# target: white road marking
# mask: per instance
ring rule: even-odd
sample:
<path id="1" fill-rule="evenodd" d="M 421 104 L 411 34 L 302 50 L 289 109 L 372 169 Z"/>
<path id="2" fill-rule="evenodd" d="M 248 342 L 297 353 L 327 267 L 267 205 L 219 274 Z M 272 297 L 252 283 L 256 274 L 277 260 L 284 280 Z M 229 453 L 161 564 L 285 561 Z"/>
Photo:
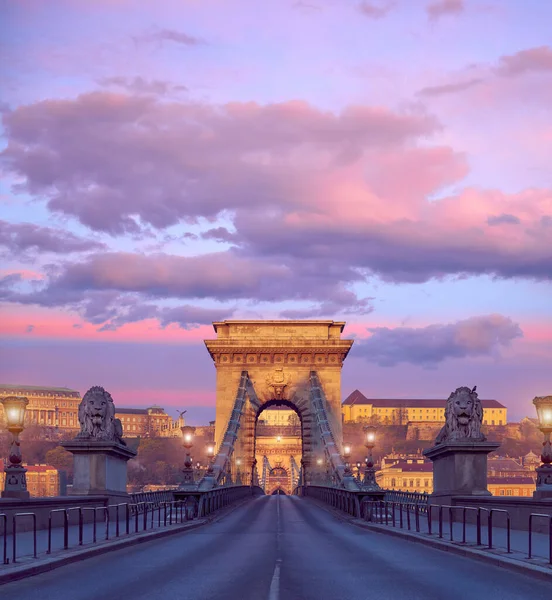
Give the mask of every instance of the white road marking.
<path id="1" fill-rule="evenodd" d="M 270 586 L 268 600 L 279 600 L 280 578 L 280 572 L 282 560 L 281 559 L 280 545 L 281 529 L 280 506 L 280 493 L 277 496 L 277 505 L 276 509 L 277 515 L 276 549 L 276 562 L 274 571 Z"/>

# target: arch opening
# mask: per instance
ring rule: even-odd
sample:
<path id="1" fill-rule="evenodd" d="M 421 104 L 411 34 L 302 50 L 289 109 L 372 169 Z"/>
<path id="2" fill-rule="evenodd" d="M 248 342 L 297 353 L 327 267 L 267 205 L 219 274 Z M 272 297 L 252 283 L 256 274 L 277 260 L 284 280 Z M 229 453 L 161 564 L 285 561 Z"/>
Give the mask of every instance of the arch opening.
<path id="1" fill-rule="evenodd" d="M 254 445 L 260 482 L 266 494 L 291 494 L 299 479 L 299 471 L 303 456 L 303 416 L 297 406 L 292 401 L 281 399 L 272 399 L 263 403 L 256 413 L 254 429 Z"/>

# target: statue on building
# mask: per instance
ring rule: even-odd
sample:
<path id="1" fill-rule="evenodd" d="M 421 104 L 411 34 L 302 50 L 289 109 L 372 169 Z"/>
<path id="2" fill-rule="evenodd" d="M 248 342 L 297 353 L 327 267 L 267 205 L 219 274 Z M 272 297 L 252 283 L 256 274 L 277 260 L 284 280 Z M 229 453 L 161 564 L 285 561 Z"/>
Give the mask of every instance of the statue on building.
<path id="1" fill-rule="evenodd" d="M 103 441 L 113 441 L 123 445 L 127 445 L 122 438 L 123 434 L 123 429 L 120 419 L 115 419 L 115 408 L 113 400 L 111 396 L 103 387 L 97 386 L 92 386 L 85 394 L 79 406 L 78 413 L 78 417 L 81 428 L 81 430 L 75 439 Z"/>
<path id="2" fill-rule="evenodd" d="M 478 442 L 482 442 L 487 439 L 481 432 L 481 427 L 483 419 L 483 410 L 481 401 L 476 392 L 476 388 L 460 387 L 453 392 L 448 399 L 445 410 L 445 424 L 436 438 L 435 445 L 443 444 L 449 442 L 467 441 Z"/>

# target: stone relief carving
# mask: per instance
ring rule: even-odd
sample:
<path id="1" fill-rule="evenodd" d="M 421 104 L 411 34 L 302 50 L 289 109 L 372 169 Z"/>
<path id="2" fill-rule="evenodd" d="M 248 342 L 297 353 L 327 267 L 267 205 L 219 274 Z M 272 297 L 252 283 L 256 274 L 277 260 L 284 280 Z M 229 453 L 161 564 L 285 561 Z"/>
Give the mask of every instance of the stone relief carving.
<path id="1" fill-rule="evenodd" d="M 115 418 L 115 408 L 113 400 L 111 396 L 103 387 L 97 386 L 92 386 L 85 394 L 79 406 L 78 413 L 78 417 L 81 428 L 81 430 L 75 439 L 106 441 L 113 441 L 123 445 L 127 445 L 122 438 L 123 434 L 123 428 L 120 420 Z"/>
<path id="2" fill-rule="evenodd" d="M 483 410 L 481 401 L 476 392 L 476 388 L 460 387 L 455 390 L 450 396 L 447 401 L 445 411 L 445 424 L 439 433 L 435 441 L 435 445 L 456 441 L 485 441 L 486 437 L 481 432 L 481 427 L 483 419 Z"/>
<path id="3" fill-rule="evenodd" d="M 266 377 L 266 383 L 270 393 L 272 394 L 275 399 L 285 399 L 285 389 L 288 385 L 290 381 L 289 375 L 285 374 L 282 368 L 277 368 Z"/>

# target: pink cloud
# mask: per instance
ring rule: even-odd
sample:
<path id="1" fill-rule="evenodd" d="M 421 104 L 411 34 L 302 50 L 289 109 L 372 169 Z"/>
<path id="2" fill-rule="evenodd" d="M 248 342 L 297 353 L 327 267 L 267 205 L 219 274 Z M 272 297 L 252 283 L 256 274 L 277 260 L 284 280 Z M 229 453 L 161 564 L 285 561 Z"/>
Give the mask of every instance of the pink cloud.
<path id="1" fill-rule="evenodd" d="M 520 51 L 514 54 L 501 57 L 496 72 L 502 76 L 511 77 L 517 76 L 533 72 L 547 72 L 552 73 L 552 48 L 549 46 L 542 46 Z"/>
<path id="2" fill-rule="evenodd" d="M 458 14 L 462 13 L 465 9 L 464 0 L 436 0 L 427 4 L 426 11 L 430 20 L 434 21 L 444 16 Z"/>

